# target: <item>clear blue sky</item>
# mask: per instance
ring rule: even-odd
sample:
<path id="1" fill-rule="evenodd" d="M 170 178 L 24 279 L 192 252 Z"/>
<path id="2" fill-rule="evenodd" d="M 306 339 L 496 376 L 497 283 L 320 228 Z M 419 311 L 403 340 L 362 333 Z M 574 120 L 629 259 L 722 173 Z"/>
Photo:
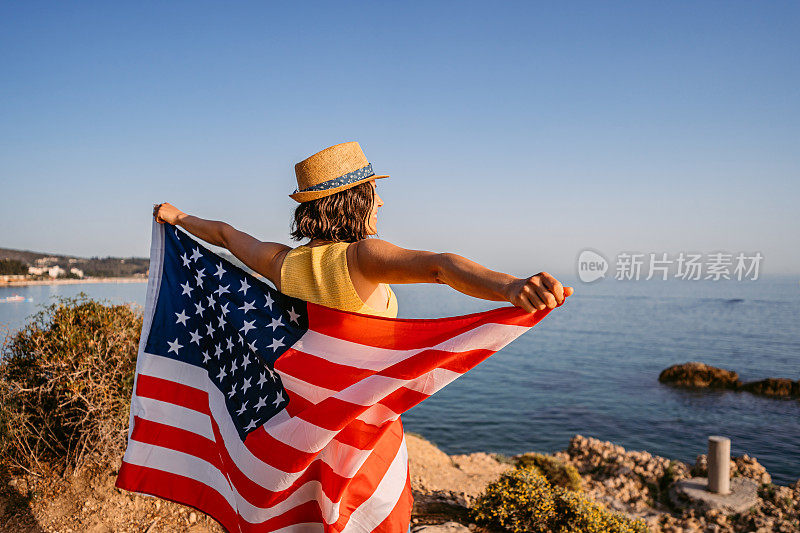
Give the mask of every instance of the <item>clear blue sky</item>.
<path id="1" fill-rule="evenodd" d="M 366 2 L 191 2 L 4 2 L 0 8 L 0 117 L 0 246 L 79 255 L 148 255 L 152 203 L 167 201 L 194 215 L 224 220 L 261 239 L 287 242 L 296 162 L 327 146 L 357 140 L 377 172 L 392 175 L 379 183 L 385 204 L 379 218 L 380 236 L 402 246 L 460 253 L 497 269 L 528 275 L 546 269 L 558 275 L 573 275 L 576 254 L 586 246 L 612 256 L 619 251 L 762 252 L 764 273 L 800 273 L 800 2 Z"/>

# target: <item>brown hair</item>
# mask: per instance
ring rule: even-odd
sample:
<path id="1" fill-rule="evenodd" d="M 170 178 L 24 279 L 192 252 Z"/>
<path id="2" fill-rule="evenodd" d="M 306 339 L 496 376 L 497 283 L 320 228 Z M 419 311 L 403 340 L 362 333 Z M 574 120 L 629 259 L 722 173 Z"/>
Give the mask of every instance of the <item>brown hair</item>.
<path id="1" fill-rule="evenodd" d="M 338 242 L 355 242 L 368 237 L 366 220 L 372 210 L 374 199 L 374 190 L 369 180 L 334 194 L 299 204 L 295 209 L 290 234 L 293 240 L 300 240 L 304 238 L 328 240 Z"/>

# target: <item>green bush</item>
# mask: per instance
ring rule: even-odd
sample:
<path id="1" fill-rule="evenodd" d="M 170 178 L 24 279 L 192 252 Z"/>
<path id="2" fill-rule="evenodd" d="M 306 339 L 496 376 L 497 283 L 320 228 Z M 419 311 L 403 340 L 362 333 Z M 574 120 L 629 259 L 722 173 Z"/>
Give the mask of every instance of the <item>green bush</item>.
<path id="1" fill-rule="evenodd" d="M 544 476 L 539 473 L 536 467 L 529 465 L 516 468 L 505 473 L 495 482 L 487 486 L 484 492 L 474 503 L 471 510 L 477 523 L 488 526 L 501 527 L 513 532 L 542 531 L 541 527 L 553 521 L 555 510 L 554 495 L 550 484 Z"/>
<path id="2" fill-rule="evenodd" d="M 534 464 L 526 464 L 506 472 L 495 482 L 489 485 L 471 508 L 472 520 L 481 525 L 515 533 L 563 533 L 574 532 L 597 533 L 645 533 L 649 531 L 644 522 L 632 520 L 624 515 L 611 512 L 579 493 L 559 486 L 552 486 Z"/>
<path id="3" fill-rule="evenodd" d="M 582 481 L 579 473 L 574 466 L 567 464 L 553 456 L 536 453 L 530 453 L 518 457 L 516 461 L 516 466 L 526 466 L 530 465 L 535 466 L 542 475 L 544 475 L 551 484 L 575 491 L 582 491 Z"/>
<path id="4" fill-rule="evenodd" d="M 623 514 L 609 511 L 605 507 L 581 494 L 558 487 L 553 489 L 558 493 L 555 499 L 557 520 L 550 528 L 542 531 L 552 531 L 556 533 L 571 533 L 575 532 L 588 533 L 647 533 L 649 530 L 644 522 L 640 520 L 634 520 Z"/>
<path id="5" fill-rule="evenodd" d="M 34 315 L 22 329 L 7 338 L 2 348 L 0 364 L 0 466 L 13 469 L 36 470 L 46 465 L 69 469 L 81 466 L 91 459 L 100 462 L 117 457 L 124 448 L 135 363 L 142 323 L 141 310 L 127 305 L 112 305 L 93 300 L 82 292 L 75 298 L 61 297 Z"/>

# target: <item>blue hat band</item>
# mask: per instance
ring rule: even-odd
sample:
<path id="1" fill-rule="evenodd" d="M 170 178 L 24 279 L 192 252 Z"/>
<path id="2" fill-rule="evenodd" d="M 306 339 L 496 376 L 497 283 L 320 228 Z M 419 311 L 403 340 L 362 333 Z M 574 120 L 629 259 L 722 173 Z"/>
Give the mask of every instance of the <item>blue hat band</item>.
<path id="1" fill-rule="evenodd" d="M 375 175 L 370 162 L 368 165 L 338 177 L 306 188 L 302 190 L 295 190 L 295 193 L 299 192 L 322 191 L 354 183 Z"/>

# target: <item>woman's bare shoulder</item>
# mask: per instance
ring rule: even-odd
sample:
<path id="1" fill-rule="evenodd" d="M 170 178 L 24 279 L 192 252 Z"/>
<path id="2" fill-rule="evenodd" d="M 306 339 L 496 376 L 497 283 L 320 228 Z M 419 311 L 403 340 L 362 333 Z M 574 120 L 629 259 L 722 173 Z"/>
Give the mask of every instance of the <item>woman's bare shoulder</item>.
<path id="1" fill-rule="evenodd" d="M 347 248 L 348 262 L 357 275 L 361 275 L 373 282 L 394 283 L 408 283 L 429 282 L 436 267 L 435 263 L 440 254 L 428 251 L 403 248 L 387 241 L 375 238 L 360 240 Z"/>

